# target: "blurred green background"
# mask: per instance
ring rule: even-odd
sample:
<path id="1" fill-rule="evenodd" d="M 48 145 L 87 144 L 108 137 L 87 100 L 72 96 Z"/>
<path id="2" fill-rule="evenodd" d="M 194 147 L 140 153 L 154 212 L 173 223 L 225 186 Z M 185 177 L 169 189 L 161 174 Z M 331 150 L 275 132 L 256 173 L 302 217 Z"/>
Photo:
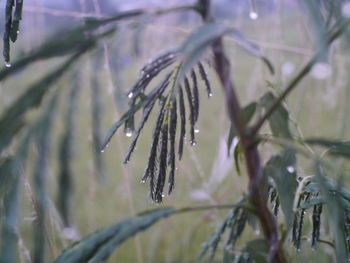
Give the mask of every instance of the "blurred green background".
<path id="1" fill-rule="evenodd" d="M 98 74 L 101 102 L 101 130 L 103 135 L 127 108 L 126 92 L 136 80 L 143 65 L 162 51 L 179 45 L 193 29 L 200 25 L 200 19 L 191 13 L 153 19 L 143 26 L 122 24 L 113 37 L 100 43 L 103 52 L 102 63 L 96 63 L 93 52 L 83 57 L 56 85 L 62 90 L 54 123 L 49 162 L 48 183 L 51 199 L 47 229 L 47 241 L 49 245 L 49 258 L 53 260 L 69 243 L 98 229 L 145 210 L 166 206 L 180 207 L 207 204 L 223 204 L 235 202 L 246 190 L 245 171 L 239 176 L 234 168 L 232 157 L 227 157 L 226 139 L 229 126 L 224 105 L 224 99 L 214 72 L 209 73 L 213 86 L 214 96 L 208 99 L 202 86 L 197 143 L 193 148 L 187 141 L 183 160 L 177 163 L 175 190 L 172 195 L 165 198 L 162 204 L 153 204 L 148 197 L 148 186 L 140 183 L 147 160 L 154 122 L 154 116 L 147 123 L 132 159 L 127 165 L 121 164 L 130 140 L 120 129 L 102 156 L 104 167 L 101 177 L 93 163 L 91 103 L 91 79 L 93 74 Z M 250 19 L 248 1 L 237 1 L 236 5 L 227 1 L 214 1 L 217 15 L 244 33 L 248 38 L 259 45 L 275 67 L 277 73 L 272 76 L 261 62 L 240 49 L 229 38 L 224 42 L 233 66 L 233 77 L 243 104 L 259 99 L 265 91 L 272 89 L 279 92 L 301 68 L 314 52 L 315 46 L 309 20 L 297 2 L 276 0 L 272 1 L 257 1 L 258 20 Z M 332 137 L 349 140 L 349 103 L 350 97 L 349 74 L 349 51 L 343 41 L 335 41 L 328 57 L 332 73 L 325 79 L 317 79 L 310 75 L 304 79 L 286 102 L 292 115 L 293 129 L 297 135 L 300 130 L 305 137 Z M 177 215 L 162 221 L 124 244 L 108 262 L 168 262 L 194 262 L 202 244 L 223 218 L 227 211 L 208 210 L 208 211 Z M 83 21 L 86 16 L 102 16 L 121 10 L 142 6 L 152 7 L 174 5 L 191 1 L 113 1 L 102 2 L 85 0 L 64 1 L 60 4 L 50 1 L 31 0 L 25 2 L 21 32 L 18 40 L 12 48 L 12 57 L 19 57 L 28 53 L 50 38 L 59 37 L 60 33 Z M 58 147 L 64 128 L 70 87 L 76 82 L 80 86 L 75 117 L 74 154 L 72 161 L 74 183 L 73 214 L 73 227 L 65 230 L 56 209 L 58 172 L 59 166 Z M 36 80 L 43 76 L 63 59 L 59 58 L 39 62 L 15 74 L 0 84 L 0 112 L 6 108 Z M 26 171 L 23 190 L 19 250 L 22 262 L 28 262 L 28 252 L 33 248 L 32 229 L 34 222 L 32 196 L 32 171 L 34 161 L 31 157 Z M 332 255 L 326 246 L 313 253 L 306 239 L 302 252 L 297 254 L 290 245 L 293 262 L 298 262 L 307 255 L 309 262 L 332 262 Z M 264 160 L 277 150 L 266 146 L 260 148 Z M 240 242 L 259 233 L 248 228 Z M 300 173 L 307 173 L 312 170 L 300 159 Z M 39 115 L 39 110 L 33 110 L 27 121 L 33 120 Z M 220 249 L 216 258 L 222 257 Z"/>

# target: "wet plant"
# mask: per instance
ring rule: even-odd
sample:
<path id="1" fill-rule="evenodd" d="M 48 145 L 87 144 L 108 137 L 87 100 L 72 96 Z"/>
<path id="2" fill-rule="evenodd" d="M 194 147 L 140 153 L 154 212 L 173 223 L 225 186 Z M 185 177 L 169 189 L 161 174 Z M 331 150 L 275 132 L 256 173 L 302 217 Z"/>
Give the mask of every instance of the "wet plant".
<path id="1" fill-rule="evenodd" d="M 82 73 L 77 62 L 88 56 L 96 67 L 101 68 L 105 44 L 123 25 L 130 31 L 153 18 L 171 13 L 190 11 L 202 19 L 203 24 L 191 32 L 180 45 L 162 52 L 141 68 L 139 76 L 122 96 L 128 103 L 126 111 L 102 138 L 102 126 L 103 106 L 97 70 L 91 76 L 91 127 L 94 171 L 98 182 L 104 181 L 104 168 L 102 155 L 118 130 L 123 129 L 126 136 L 132 137 L 122 163 L 132 165 L 132 157 L 147 125 L 153 129 L 144 171 L 137 180 L 149 184 L 149 198 L 156 203 L 160 203 L 175 190 L 176 167 L 183 158 L 187 145 L 191 147 L 201 142 L 196 137 L 199 119 L 206 110 L 201 105 L 201 94 L 205 93 L 208 99 L 222 90 L 230 126 L 227 142 L 227 154 L 233 154 L 237 174 L 247 177 L 248 185 L 239 201 L 213 205 L 178 208 L 160 208 L 145 212 L 97 231 L 68 246 L 60 253 L 49 259 L 53 262 L 101 262 L 107 260 L 124 241 L 167 217 L 187 212 L 211 209 L 230 209 L 226 216 L 203 245 L 197 260 L 204 260 L 207 254 L 209 262 L 289 262 L 291 251 L 286 244 L 291 244 L 297 252 L 306 249 L 303 243 L 308 242 L 313 251 L 328 245 L 336 262 L 347 262 L 350 257 L 350 193 L 345 186 L 348 171 L 340 164 L 350 156 L 350 142 L 335 138 L 305 138 L 293 118 L 286 99 L 310 72 L 319 79 L 331 69 L 329 47 L 337 40 L 348 46 L 349 20 L 346 11 L 350 4 L 345 1 L 309 1 L 302 4 L 315 40 L 316 52 L 294 77 L 280 91 L 269 81 L 269 90 L 257 95 L 253 101 L 242 107 L 228 53 L 224 47 L 225 40 L 233 42 L 243 51 L 260 59 L 271 76 L 277 71 L 257 44 L 245 37 L 243 33 L 215 17 L 211 0 L 198 0 L 192 5 L 152 10 L 141 9 L 124 12 L 106 18 L 90 18 L 57 39 L 52 39 L 30 53 L 13 61 L 10 66 L 10 41 L 16 41 L 21 17 L 23 1 L 7 0 L 6 7 L 3 53 L 6 66 L 0 72 L 0 81 L 10 78 L 14 72 L 25 69 L 37 61 L 64 56 L 65 60 L 48 74 L 34 83 L 3 112 L 0 118 L 0 200 L 1 224 L 0 263 L 18 262 L 17 247 L 21 192 L 29 156 L 34 160 L 32 205 L 34 214 L 32 260 L 37 263 L 48 262 L 47 250 L 51 248 L 47 225 L 50 206 L 50 192 L 48 186 L 48 161 L 51 155 L 51 139 L 63 88 L 59 88 L 54 84 L 66 74 L 70 74 L 73 83 L 65 98 L 68 106 L 65 112 L 65 128 L 59 143 L 59 166 L 57 206 L 64 230 L 71 230 L 73 214 L 71 201 L 74 190 L 71 162 L 73 158 L 74 135 L 77 130 L 74 119 L 80 91 L 77 81 Z M 249 17 L 255 21 L 258 17 L 257 3 L 252 0 L 249 4 Z M 258 237 L 242 243 L 241 239 L 250 227 Z M 273 148 L 273 153 L 266 160 L 261 157 L 266 145 Z M 39 109 L 33 120 L 28 121 L 27 115 L 34 107 Z M 224 253 L 219 256 L 217 252 L 221 247 Z M 304 167 L 311 173 L 304 174 Z"/>

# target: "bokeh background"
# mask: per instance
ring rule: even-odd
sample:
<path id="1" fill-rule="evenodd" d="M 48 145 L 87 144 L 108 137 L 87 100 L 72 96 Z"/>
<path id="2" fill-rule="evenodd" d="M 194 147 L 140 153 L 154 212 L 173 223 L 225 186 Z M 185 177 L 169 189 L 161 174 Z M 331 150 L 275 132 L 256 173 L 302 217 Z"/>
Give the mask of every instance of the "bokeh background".
<path id="1" fill-rule="evenodd" d="M 48 260 L 55 258 L 64 247 L 76 240 L 100 228 L 149 209 L 166 206 L 180 207 L 209 204 L 223 204 L 235 202 L 246 190 L 246 180 L 244 170 L 240 176 L 235 169 L 232 155 L 228 157 L 226 141 L 229 125 L 224 104 L 224 99 L 214 73 L 209 73 L 213 86 L 214 96 L 208 99 L 205 92 L 201 93 L 200 113 L 196 146 L 192 147 L 187 142 L 183 160 L 177 164 L 176 186 L 173 195 L 165 197 L 162 204 L 153 204 L 148 197 L 148 187 L 140 182 L 147 159 L 152 135 L 154 117 L 149 121 L 144 130 L 132 159 L 127 165 L 121 164 L 130 140 L 120 129 L 113 139 L 108 149 L 102 154 L 102 166 L 98 170 L 94 162 L 95 155 L 92 145 L 92 100 L 93 92 L 91 79 L 94 74 L 98 76 L 100 103 L 100 130 L 102 136 L 128 107 L 126 92 L 138 78 L 141 67 L 160 52 L 179 45 L 202 21 L 195 14 L 186 12 L 182 14 L 173 14 L 146 21 L 143 25 L 121 24 L 116 34 L 102 43 L 101 62 L 96 63 L 95 54 L 85 55 L 77 65 L 56 84 L 62 91 L 54 123 L 50 157 L 47 161 L 49 165 L 48 181 L 50 200 L 47 240 L 50 250 Z M 259 99 L 267 90 L 281 91 L 312 55 L 316 47 L 309 20 L 299 2 L 291 0 L 256 0 L 258 19 L 251 19 L 249 2 L 245 0 L 213 0 L 216 16 L 243 32 L 247 38 L 258 44 L 275 66 L 276 73 L 272 76 L 261 62 L 238 48 L 233 41 L 227 40 L 225 46 L 233 64 L 233 77 L 243 104 Z M 315 72 L 306 77 L 286 102 L 291 114 L 293 130 L 307 137 L 326 136 L 349 140 L 349 103 L 350 97 L 349 74 L 349 56 L 344 55 L 349 51 L 341 40 L 333 45 L 327 61 L 330 66 L 330 72 L 319 76 Z M 192 1 L 125 0 L 25 0 L 19 38 L 12 48 L 12 58 L 23 56 L 38 47 L 49 39 L 59 38 L 62 33 L 81 23 L 88 17 L 104 17 L 122 11 L 138 8 L 152 9 L 192 3 Z M 168 262 L 194 262 L 202 244 L 223 218 L 227 211 L 210 210 L 174 216 L 162 221 L 124 244 L 108 262 Z M 64 228 L 56 209 L 58 172 L 60 164 L 58 153 L 67 113 L 67 104 L 71 85 L 79 85 L 74 122 L 74 154 L 72 160 L 74 186 L 72 228 Z M 36 80 L 43 76 L 63 59 L 57 58 L 39 62 L 0 83 L 0 113 L 5 109 Z M 35 222 L 32 199 L 32 173 L 34 160 L 30 159 L 25 175 L 22 202 L 21 222 L 19 232 L 19 251 L 22 262 L 29 262 L 29 252 L 33 248 L 32 227 Z M 297 254 L 290 248 L 294 262 L 298 262 L 306 255 L 315 262 L 333 262 L 327 250 L 314 253 L 307 247 Z M 248 228 L 240 241 L 260 234 Z M 265 147 L 261 154 L 266 158 L 274 153 L 275 149 Z M 4 9 L 5 1 L 1 1 L 0 21 L 4 21 Z M 35 109 L 28 118 L 29 122 L 39 115 Z M 299 172 L 307 173 L 311 167 L 301 167 Z"/>

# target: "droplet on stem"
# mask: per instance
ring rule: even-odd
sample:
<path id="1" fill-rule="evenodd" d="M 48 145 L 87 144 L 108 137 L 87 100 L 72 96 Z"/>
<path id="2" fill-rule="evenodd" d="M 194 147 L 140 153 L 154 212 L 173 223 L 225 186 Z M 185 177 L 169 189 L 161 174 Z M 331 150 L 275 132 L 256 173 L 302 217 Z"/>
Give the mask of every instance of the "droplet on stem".
<path id="1" fill-rule="evenodd" d="M 133 96 L 133 92 L 131 92 L 128 94 L 128 98 L 130 98 L 130 100 Z"/>
<path id="2" fill-rule="evenodd" d="M 256 20 L 258 17 L 258 16 L 257 12 L 253 11 L 252 10 L 249 14 L 249 16 L 252 20 Z"/>
<path id="3" fill-rule="evenodd" d="M 317 62 L 312 68 L 310 73 L 313 78 L 323 80 L 321 79 L 326 79 L 332 74 L 332 70 L 330 65 L 328 63 L 324 62 Z"/>

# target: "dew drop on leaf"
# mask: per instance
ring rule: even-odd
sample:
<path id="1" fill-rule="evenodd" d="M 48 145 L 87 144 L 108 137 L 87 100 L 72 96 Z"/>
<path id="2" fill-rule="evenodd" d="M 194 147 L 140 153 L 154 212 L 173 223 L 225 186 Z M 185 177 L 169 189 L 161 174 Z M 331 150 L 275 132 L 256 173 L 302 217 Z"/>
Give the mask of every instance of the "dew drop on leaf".
<path id="1" fill-rule="evenodd" d="M 127 129 L 127 131 L 125 133 L 126 137 L 132 137 L 133 133 L 131 129 Z"/>
<path id="2" fill-rule="evenodd" d="M 286 168 L 289 173 L 294 173 L 295 171 L 294 167 L 293 166 L 289 166 Z"/>
<path id="3" fill-rule="evenodd" d="M 130 100 L 133 96 L 133 92 L 131 92 L 128 94 L 128 98 L 130 98 Z"/>
<path id="4" fill-rule="evenodd" d="M 11 63 L 7 62 L 6 61 L 5 65 L 7 68 L 11 67 Z"/>
<path id="5" fill-rule="evenodd" d="M 350 16 L 350 2 L 346 2 L 342 5 L 341 10 L 341 12 L 344 17 L 349 18 Z"/>
<path id="6" fill-rule="evenodd" d="M 195 133 L 199 133 L 201 131 L 197 128 L 195 128 L 194 131 Z"/>
<path id="7" fill-rule="evenodd" d="M 258 18 L 258 14 L 254 11 L 252 11 L 249 13 L 249 17 L 253 20 L 256 20 Z"/>
<path id="8" fill-rule="evenodd" d="M 284 63 L 283 64 L 281 70 L 282 71 L 282 75 L 284 76 L 288 76 L 292 74 L 294 72 L 295 68 L 294 64 L 292 62 L 288 61 Z"/>
<path id="9" fill-rule="evenodd" d="M 213 95 L 213 93 L 209 93 L 209 97 L 212 97 Z"/>

